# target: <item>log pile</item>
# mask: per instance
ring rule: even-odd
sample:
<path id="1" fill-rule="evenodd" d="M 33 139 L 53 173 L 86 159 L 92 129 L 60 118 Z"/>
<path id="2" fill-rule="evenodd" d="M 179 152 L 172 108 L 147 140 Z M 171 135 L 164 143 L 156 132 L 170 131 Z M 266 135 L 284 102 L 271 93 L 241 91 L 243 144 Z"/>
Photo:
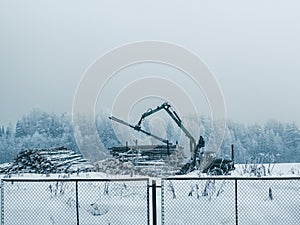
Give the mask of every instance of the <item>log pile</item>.
<path id="1" fill-rule="evenodd" d="M 0 173 L 12 174 L 17 173 L 36 173 L 40 174 L 61 173 L 85 172 L 90 171 L 95 171 L 94 166 L 82 157 L 82 155 L 77 153 L 72 150 L 67 149 L 63 147 L 51 149 L 39 149 L 41 150 L 33 149 L 29 149 L 20 151 L 16 158 L 15 158 L 13 162 L 1 169 L 0 167 Z"/>
<path id="2" fill-rule="evenodd" d="M 96 163 L 96 169 L 98 172 L 102 172 L 108 174 L 116 175 L 118 174 L 125 175 L 129 175 L 133 176 L 135 168 L 134 167 L 133 163 L 129 162 L 123 162 L 118 159 L 113 158 L 109 158 L 104 160 L 103 160 Z"/>
<path id="3" fill-rule="evenodd" d="M 99 172 L 112 175 L 130 175 L 131 177 L 135 175 L 147 176 L 154 177 L 163 177 L 175 175 L 175 174 L 178 170 L 172 165 L 169 165 L 167 162 L 163 161 L 147 161 L 134 163 L 130 161 L 125 161 L 125 162 L 119 159 L 115 158 L 112 157 L 95 163 L 96 171 Z"/>

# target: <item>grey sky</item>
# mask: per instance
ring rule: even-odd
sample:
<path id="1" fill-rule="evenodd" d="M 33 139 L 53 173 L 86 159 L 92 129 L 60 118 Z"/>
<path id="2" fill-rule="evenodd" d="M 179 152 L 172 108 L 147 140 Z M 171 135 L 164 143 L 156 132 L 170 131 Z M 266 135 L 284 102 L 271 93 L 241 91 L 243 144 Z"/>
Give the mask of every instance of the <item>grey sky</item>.
<path id="1" fill-rule="evenodd" d="M 300 65 L 298 61 L 300 57 L 300 4 L 297 0 L 277 1 L 263 1 L 259 0 L 249 1 L 232 0 L 224 1 L 149 1 L 68 1 L 0 0 L 0 125 L 15 121 L 34 107 L 51 112 L 71 112 L 73 97 L 80 79 L 90 64 L 111 49 L 130 42 L 145 40 L 161 40 L 178 44 L 191 50 L 203 59 L 214 73 L 222 88 L 226 102 L 228 118 L 247 123 L 263 122 L 269 119 L 284 121 L 295 121 L 300 124 L 300 106 L 298 98 L 300 94 Z"/>

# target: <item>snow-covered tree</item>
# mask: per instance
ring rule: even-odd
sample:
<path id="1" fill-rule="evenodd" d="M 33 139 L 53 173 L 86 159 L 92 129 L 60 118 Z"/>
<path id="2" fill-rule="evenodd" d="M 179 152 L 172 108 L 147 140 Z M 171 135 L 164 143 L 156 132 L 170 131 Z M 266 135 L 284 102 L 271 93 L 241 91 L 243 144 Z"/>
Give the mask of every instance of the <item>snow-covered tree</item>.
<path id="1" fill-rule="evenodd" d="M 125 126 L 114 123 L 108 119 L 108 113 L 102 113 L 97 116 L 95 122 L 93 118 L 83 118 L 79 120 L 79 124 L 72 124 L 70 116 L 66 114 L 58 115 L 51 113 L 44 112 L 38 109 L 34 109 L 27 114 L 21 117 L 14 126 L 10 124 L 8 127 L 0 126 L 0 151 L 1 155 L 0 162 L 7 162 L 12 160 L 14 155 L 16 155 L 21 149 L 43 147 L 48 148 L 62 146 L 78 151 L 78 147 L 76 141 L 87 149 L 91 149 L 97 146 L 96 142 L 100 140 L 103 145 L 104 150 L 110 147 L 124 145 L 127 140 L 129 145 L 134 145 L 137 139 L 139 144 L 156 144 L 160 143 L 143 134 L 135 131 Z M 259 154 L 264 157 L 261 161 L 268 162 L 270 154 L 274 156 L 276 162 L 300 162 L 300 132 L 299 127 L 295 122 L 287 123 L 271 120 L 264 124 L 245 125 L 228 119 L 224 138 L 219 152 L 219 156 L 224 157 L 230 156 L 230 147 L 233 143 L 235 147 L 235 159 L 236 163 L 244 163 L 251 158 L 256 160 Z M 141 128 L 170 141 L 174 144 L 178 141 L 179 145 L 184 147 L 184 153 L 188 158 L 190 155 L 189 144 L 189 140 L 177 125 L 171 119 L 166 116 L 163 124 L 159 122 L 158 125 L 152 126 L 148 119 L 144 120 Z M 216 146 L 218 139 L 214 132 L 220 130 L 218 123 L 212 124 L 211 118 L 200 116 L 190 116 L 183 119 L 183 124 L 198 142 L 199 135 L 203 136 L 207 146 L 209 142 L 212 147 Z M 97 126 L 96 132 L 90 129 L 91 125 Z M 80 134 L 80 138 L 75 138 L 76 134 Z"/>

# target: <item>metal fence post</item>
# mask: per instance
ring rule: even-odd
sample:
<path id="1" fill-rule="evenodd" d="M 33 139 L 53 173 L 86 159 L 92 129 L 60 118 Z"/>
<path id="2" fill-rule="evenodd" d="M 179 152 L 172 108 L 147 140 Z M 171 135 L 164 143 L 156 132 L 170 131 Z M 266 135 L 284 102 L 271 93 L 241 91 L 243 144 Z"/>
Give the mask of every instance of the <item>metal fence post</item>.
<path id="1" fill-rule="evenodd" d="M 0 183 L 1 195 L 1 225 L 4 225 L 4 188 L 3 181 L 2 179 Z"/>
<path id="2" fill-rule="evenodd" d="M 157 210 L 156 195 L 156 181 L 154 180 L 152 180 L 152 205 L 153 221 L 153 225 L 157 225 Z"/>
<path id="3" fill-rule="evenodd" d="M 164 179 L 162 179 L 161 182 L 161 224 L 164 225 Z"/>
<path id="4" fill-rule="evenodd" d="M 150 202 L 149 204 L 150 200 L 150 195 L 149 191 L 150 185 L 149 184 L 149 180 L 147 180 L 147 225 L 150 225 Z"/>
<path id="5" fill-rule="evenodd" d="M 75 183 L 76 195 L 76 213 L 77 221 L 77 225 L 79 225 L 79 209 L 78 194 L 78 182 L 76 179 Z"/>
<path id="6" fill-rule="evenodd" d="M 235 180 L 235 215 L 236 225 L 238 225 L 238 203 L 237 188 L 237 177 Z"/>

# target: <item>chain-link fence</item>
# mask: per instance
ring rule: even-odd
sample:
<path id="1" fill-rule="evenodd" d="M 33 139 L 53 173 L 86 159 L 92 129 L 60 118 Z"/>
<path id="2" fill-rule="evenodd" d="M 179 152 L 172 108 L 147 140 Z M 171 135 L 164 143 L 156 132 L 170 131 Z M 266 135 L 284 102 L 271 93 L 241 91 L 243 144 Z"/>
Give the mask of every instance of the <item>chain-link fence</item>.
<path id="1" fill-rule="evenodd" d="M 2 225 L 30 225 L 42 225 L 52 225 L 56 224 L 73 225 L 78 224 L 82 225 L 105 224 L 149 224 L 149 179 L 114 179 L 110 180 L 102 179 L 88 179 L 84 180 L 62 179 L 29 180 L 7 179 L 2 180 L 1 194 L 2 202 L 1 219 Z"/>
<path id="2" fill-rule="evenodd" d="M 168 178 L 162 179 L 161 186 L 155 186 L 155 182 L 151 186 L 148 179 L 115 179 L 111 180 L 101 179 L 56 179 L 34 180 L 4 179 L 1 183 L 1 225 L 53 224 L 84 224 L 88 225 L 99 224 L 151 224 L 182 224 L 296 224 L 300 224 L 300 178 L 239 178 L 203 177 L 201 178 Z M 159 191 L 161 187 L 161 196 L 157 196 L 155 190 Z M 153 190 L 149 193 L 150 186 Z M 149 211 L 149 205 L 153 207 Z"/>
<path id="3" fill-rule="evenodd" d="M 237 195 L 238 199 L 238 216 L 239 224 L 283 224 L 296 225 L 300 224 L 300 178 L 298 179 L 268 179 L 242 180 L 238 180 L 238 191 Z"/>
<path id="4" fill-rule="evenodd" d="M 167 178 L 162 180 L 162 224 L 237 224 L 300 224 L 300 178 L 222 178 L 218 177 L 214 178 L 209 178 Z"/>

